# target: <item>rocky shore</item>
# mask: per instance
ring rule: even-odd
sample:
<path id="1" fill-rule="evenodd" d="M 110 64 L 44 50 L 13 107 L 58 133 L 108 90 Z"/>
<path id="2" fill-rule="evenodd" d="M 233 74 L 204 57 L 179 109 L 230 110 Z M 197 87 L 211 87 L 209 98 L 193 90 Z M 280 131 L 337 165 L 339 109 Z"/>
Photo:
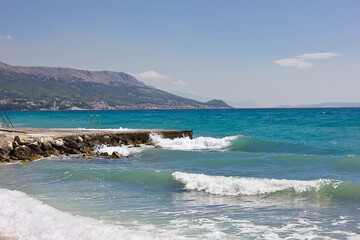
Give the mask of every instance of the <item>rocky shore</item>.
<path id="1" fill-rule="evenodd" d="M 57 129 L 25 128 L 17 128 L 15 129 L 0 129 L 0 162 L 22 161 L 27 162 L 50 156 L 65 156 L 74 155 L 85 158 L 93 158 L 99 155 L 105 156 L 111 158 L 120 158 L 124 157 L 120 153 L 116 152 L 109 156 L 107 153 L 101 153 L 95 150 L 99 145 L 114 146 L 120 146 L 125 145 L 131 147 L 140 147 L 141 144 L 152 145 L 157 148 L 162 148 L 157 146 L 151 141 L 150 134 L 155 133 L 160 135 L 165 138 L 173 139 L 183 137 L 193 137 L 193 132 L 190 130 L 143 130 L 121 131 L 91 130 Z"/>

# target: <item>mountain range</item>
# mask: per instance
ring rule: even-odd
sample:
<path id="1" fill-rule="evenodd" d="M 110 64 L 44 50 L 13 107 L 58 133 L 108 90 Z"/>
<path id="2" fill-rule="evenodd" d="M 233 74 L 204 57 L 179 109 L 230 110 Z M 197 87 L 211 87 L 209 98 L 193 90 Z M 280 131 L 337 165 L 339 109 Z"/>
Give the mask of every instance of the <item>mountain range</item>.
<path id="1" fill-rule="evenodd" d="M 323 102 L 325 103 L 311 104 L 305 104 L 293 106 L 289 105 L 281 105 L 273 107 L 275 108 L 360 108 L 360 102 Z"/>
<path id="2" fill-rule="evenodd" d="M 206 102 L 202 102 L 178 96 L 146 85 L 127 73 L 110 71 L 97 71 L 81 70 L 69 68 L 47 67 L 27 67 L 13 66 L 0 62 L 0 110 L 70 110 L 87 109 L 102 110 L 125 109 L 224 109 L 233 108 L 221 100 L 213 100 Z"/>

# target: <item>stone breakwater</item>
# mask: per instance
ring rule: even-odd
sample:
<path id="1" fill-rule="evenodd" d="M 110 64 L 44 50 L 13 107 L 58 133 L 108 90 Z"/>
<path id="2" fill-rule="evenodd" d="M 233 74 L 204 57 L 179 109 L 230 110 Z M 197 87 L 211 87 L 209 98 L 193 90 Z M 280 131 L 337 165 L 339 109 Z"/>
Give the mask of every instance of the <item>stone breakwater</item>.
<path id="1" fill-rule="evenodd" d="M 151 142 L 150 134 L 154 133 L 166 138 L 172 139 L 186 137 L 193 138 L 193 130 L 162 130 L 158 129 L 152 130 L 139 130 L 119 131 L 95 130 L 55 129 L 27 128 L 16 128 L 14 129 L 0 129 L 0 162 L 10 162 L 19 160 L 27 162 L 50 156 L 61 156 L 77 155 L 78 157 L 93 158 L 99 155 L 106 156 L 110 158 L 119 158 L 123 157 L 120 153 L 116 152 L 109 156 L 105 153 L 101 153 L 96 151 L 97 146 L 103 145 L 110 146 L 120 146 L 125 145 L 131 147 L 140 147 L 140 144 L 152 145 L 158 148 L 162 148 Z"/>

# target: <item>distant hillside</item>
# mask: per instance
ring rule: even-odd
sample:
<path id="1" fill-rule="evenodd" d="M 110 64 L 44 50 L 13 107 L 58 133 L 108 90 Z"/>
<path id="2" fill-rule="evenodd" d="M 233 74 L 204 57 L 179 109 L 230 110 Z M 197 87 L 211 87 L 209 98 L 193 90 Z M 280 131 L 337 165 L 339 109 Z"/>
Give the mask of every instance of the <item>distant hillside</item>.
<path id="1" fill-rule="evenodd" d="M 360 102 L 325 102 L 327 103 L 312 104 L 304 105 L 306 104 L 293 106 L 289 105 L 285 105 L 275 106 L 275 108 L 360 108 Z"/>
<path id="2" fill-rule="evenodd" d="M 204 103 L 174 95 L 145 85 L 132 76 L 123 72 L 101 71 L 90 71 L 67 68 L 39 67 L 25 67 L 11 66 L 4 63 L 0 62 L 0 109 L 5 110 L 44 110 L 48 109 L 55 110 L 78 109 L 203 109 L 232 108 L 225 104 L 220 104 L 217 101 Z"/>
<path id="3" fill-rule="evenodd" d="M 296 107 L 305 108 L 317 108 L 315 107 L 324 108 L 328 108 L 345 107 L 360 107 L 360 103 L 358 102 L 328 102 L 324 103 L 316 104 L 303 105 L 299 105 Z"/>
<path id="4" fill-rule="evenodd" d="M 216 99 L 209 101 L 205 103 L 205 104 L 213 106 L 220 108 L 231 108 L 230 106 L 223 101 L 221 100 L 214 100 Z"/>

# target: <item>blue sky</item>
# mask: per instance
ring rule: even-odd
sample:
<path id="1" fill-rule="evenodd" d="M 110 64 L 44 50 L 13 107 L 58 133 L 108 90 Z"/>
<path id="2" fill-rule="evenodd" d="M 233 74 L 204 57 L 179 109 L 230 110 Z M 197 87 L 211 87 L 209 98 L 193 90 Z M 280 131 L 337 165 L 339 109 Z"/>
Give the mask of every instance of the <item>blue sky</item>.
<path id="1" fill-rule="evenodd" d="M 181 0 L 155 1 L 150 0 L 108 1 L 47 1 L 0 0 L 0 61 L 13 65 L 70 67 L 83 69 L 123 71 L 134 75 L 146 83 L 167 91 L 174 92 L 204 100 L 215 98 L 238 102 L 251 100 L 263 106 L 308 104 L 333 101 L 360 102 L 360 1 L 303 0 L 299 1 L 260 1 L 256 0 L 242 1 Z"/>

